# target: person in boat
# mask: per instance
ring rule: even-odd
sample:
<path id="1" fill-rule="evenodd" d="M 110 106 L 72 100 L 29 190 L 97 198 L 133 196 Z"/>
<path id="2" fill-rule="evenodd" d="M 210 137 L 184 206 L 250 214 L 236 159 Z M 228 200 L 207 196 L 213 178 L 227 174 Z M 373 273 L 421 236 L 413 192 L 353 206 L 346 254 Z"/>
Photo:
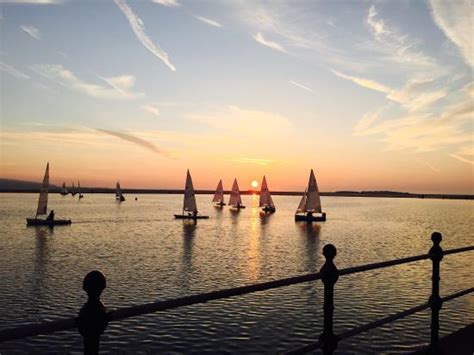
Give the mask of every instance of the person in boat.
<path id="1" fill-rule="evenodd" d="M 54 219 L 55 213 L 54 215 L 54 210 L 51 210 L 49 214 L 46 219 L 46 220 L 51 221 L 55 220 Z"/>
<path id="2" fill-rule="evenodd" d="M 307 212 L 306 216 L 309 218 L 312 218 L 312 212 Z"/>

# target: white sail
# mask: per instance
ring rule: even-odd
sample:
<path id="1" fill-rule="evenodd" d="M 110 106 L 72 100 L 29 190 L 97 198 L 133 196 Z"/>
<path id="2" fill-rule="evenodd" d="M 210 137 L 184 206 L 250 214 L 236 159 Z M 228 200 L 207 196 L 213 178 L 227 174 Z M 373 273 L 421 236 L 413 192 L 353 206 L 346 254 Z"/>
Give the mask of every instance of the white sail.
<path id="1" fill-rule="evenodd" d="M 80 183 L 78 180 L 78 190 L 79 196 L 81 194 L 80 187 Z"/>
<path id="2" fill-rule="evenodd" d="M 73 181 L 71 188 L 71 194 L 74 195 L 76 194 L 75 189 L 74 183 Z"/>
<path id="3" fill-rule="evenodd" d="M 296 213 L 302 213 L 306 212 L 306 204 L 307 196 L 306 189 L 305 191 L 300 202 L 296 211 Z"/>
<path id="4" fill-rule="evenodd" d="M 124 199 L 121 189 L 120 183 L 118 181 L 116 184 L 116 200 L 121 202 L 126 200 L 125 199 L 125 197 Z"/>
<path id="5" fill-rule="evenodd" d="M 197 212 L 197 208 L 194 189 L 193 186 L 192 179 L 188 168 L 185 187 L 184 196 L 184 198 L 183 211 L 190 212 Z"/>
<path id="6" fill-rule="evenodd" d="M 265 175 L 262 181 L 260 193 L 259 203 L 259 207 L 263 207 L 266 206 L 270 207 L 274 207 L 274 204 L 267 185 L 266 179 Z"/>
<path id="7" fill-rule="evenodd" d="M 220 180 L 216 189 L 216 191 L 213 199 L 212 202 L 224 202 L 224 194 L 222 180 Z"/>
<path id="8" fill-rule="evenodd" d="M 320 199 L 319 192 L 315 176 L 313 170 L 311 170 L 310 176 L 308 184 L 307 194 L 307 198 L 305 208 L 305 212 L 313 212 L 320 213 L 322 212 Z"/>
<path id="9" fill-rule="evenodd" d="M 230 193 L 229 206 L 234 206 L 238 204 L 242 204 L 242 202 L 238 185 L 237 180 L 235 177 L 233 184 L 232 189 Z"/>
<path id="10" fill-rule="evenodd" d="M 63 182 L 61 192 L 63 194 L 67 194 L 68 192 L 68 190 L 67 190 L 65 182 Z"/>
<path id="11" fill-rule="evenodd" d="M 49 182 L 49 161 L 47 164 L 45 173 L 42 184 L 39 197 L 37 210 L 36 215 L 46 215 L 47 213 L 48 194 Z"/>

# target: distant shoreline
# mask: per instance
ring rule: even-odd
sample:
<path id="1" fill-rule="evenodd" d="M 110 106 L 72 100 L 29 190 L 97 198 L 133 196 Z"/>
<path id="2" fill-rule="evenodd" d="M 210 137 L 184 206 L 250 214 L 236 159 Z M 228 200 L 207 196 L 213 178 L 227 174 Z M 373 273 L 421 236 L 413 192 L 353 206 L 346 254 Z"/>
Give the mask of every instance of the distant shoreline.
<path id="1" fill-rule="evenodd" d="M 474 195 L 464 194 L 425 194 L 398 192 L 386 191 L 337 191 L 335 192 L 320 192 L 320 196 L 349 197 L 367 197 L 390 198 L 404 198 L 437 199 L 464 200 L 474 200 Z M 122 189 L 123 194 L 183 194 L 183 189 Z M 39 193 L 39 188 L 31 188 L 27 189 L 15 188 L 0 188 L 0 193 Z M 81 192 L 85 194 L 98 193 L 115 193 L 115 189 L 109 188 L 94 188 L 82 187 Z M 272 195 L 297 196 L 301 196 L 303 191 L 271 191 Z M 196 194 L 214 194 L 215 190 L 196 190 Z M 258 194 L 260 191 L 246 190 L 241 192 L 242 195 L 247 195 Z M 60 187 L 49 188 L 49 193 L 60 193 Z M 225 191 L 225 194 L 229 194 L 229 191 Z"/>

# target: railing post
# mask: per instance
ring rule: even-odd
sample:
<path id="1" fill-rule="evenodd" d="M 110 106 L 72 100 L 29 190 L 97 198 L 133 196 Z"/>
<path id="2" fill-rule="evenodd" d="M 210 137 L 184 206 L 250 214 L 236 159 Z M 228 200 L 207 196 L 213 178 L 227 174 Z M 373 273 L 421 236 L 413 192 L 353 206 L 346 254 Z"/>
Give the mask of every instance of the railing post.
<path id="1" fill-rule="evenodd" d="M 438 353 L 439 349 L 439 312 L 442 306 L 442 302 L 439 291 L 440 273 L 440 263 L 443 258 L 443 251 L 440 245 L 442 238 L 442 233 L 434 232 L 431 237 L 433 244 L 429 252 L 429 256 L 432 261 L 433 268 L 432 269 L 432 293 L 429 300 L 431 311 L 431 332 L 430 353 Z"/>
<path id="2" fill-rule="evenodd" d="M 322 333 L 319 338 L 322 344 L 323 355 L 331 355 L 337 347 L 338 340 L 333 331 L 334 296 L 334 286 L 339 277 L 339 272 L 333 261 L 333 260 L 337 253 L 335 246 L 331 244 L 327 244 L 323 249 L 323 254 L 326 259 L 325 263 L 320 270 L 321 274 L 321 279 L 324 285 L 324 328 Z"/>
<path id="3" fill-rule="evenodd" d="M 83 283 L 83 290 L 88 294 L 88 300 L 81 309 L 77 319 L 77 323 L 80 334 L 83 336 L 84 350 L 84 355 L 95 355 L 99 353 L 100 337 L 105 330 L 108 323 L 108 318 L 106 308 L 100 299 L 101 293 L 106 287 L 106 277 L 99 271 L 92 271 L 85 276 Z"/>

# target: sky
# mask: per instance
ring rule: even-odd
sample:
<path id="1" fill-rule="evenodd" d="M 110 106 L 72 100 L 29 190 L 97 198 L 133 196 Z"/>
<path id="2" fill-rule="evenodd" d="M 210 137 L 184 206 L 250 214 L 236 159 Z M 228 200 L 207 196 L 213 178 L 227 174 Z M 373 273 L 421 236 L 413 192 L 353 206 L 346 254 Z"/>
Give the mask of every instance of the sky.
<path id="1" fill-rule="evenodd" d="M 40 182 L 48 160 L 52 184 L 80 180 L 82 186 L 113 187 L 119 179 L 123 188 L 183 188 L 188 167 L 196 189 L 213 189 L 221 177 L 227 190 L 236 176 L 242 189 L 249 189 L 251 181 L 266 175 L 270 190 L 302 190 L 307 183 L 310 169 L 314 169 L 320 190 L 387 190 L 432 193 L 474 193 L 474 132 L 473 28 L 474 6 L 470 0 L 298 1 L 73 0 L 0 0 L 0 177 Z"/>

